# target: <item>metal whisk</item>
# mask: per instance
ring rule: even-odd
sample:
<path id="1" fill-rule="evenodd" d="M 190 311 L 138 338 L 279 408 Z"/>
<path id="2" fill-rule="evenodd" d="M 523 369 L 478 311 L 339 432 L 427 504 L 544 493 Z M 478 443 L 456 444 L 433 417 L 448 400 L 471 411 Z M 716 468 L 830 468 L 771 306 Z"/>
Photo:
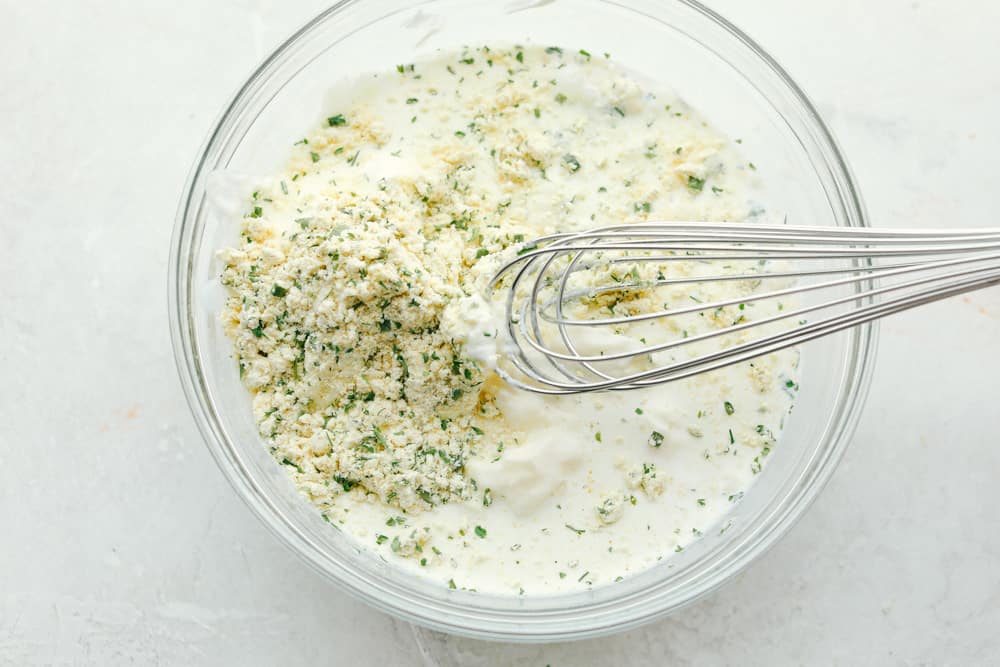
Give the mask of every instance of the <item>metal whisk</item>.
<path id="1" fill-rule="evenodd" d="M 748 223 L 655 222 L 610 226 L 579 233 L 554 234 L 528 242 L 494 275 L 489 288 L 504 291 L 508 346 L 498 372 L 508 382 L 523 389 L 548 394 L 635 389 L 687 377 L 751 359 L 933 301 L 1000 283 L 1000 230 L 888 230 L 761 225 Z M 729 283 L 729 291 L 718 297 L 698 298 L 719 283 Z M 687 322 L 699 331 L 689 336 Z"/>

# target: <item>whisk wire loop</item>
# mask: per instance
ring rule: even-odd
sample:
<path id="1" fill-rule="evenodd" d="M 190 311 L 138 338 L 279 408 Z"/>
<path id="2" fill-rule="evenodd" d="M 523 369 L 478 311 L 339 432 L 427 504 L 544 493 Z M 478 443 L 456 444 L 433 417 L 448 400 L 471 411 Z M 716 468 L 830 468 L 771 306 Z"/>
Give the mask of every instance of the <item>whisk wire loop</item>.
<path id="1" fill-rule="evenodd" d="M 733 223 L 653 222 L 610 226 L 582 232 L 553 234 L 530 241 L 494 274 L 488 288 L 503 293 L 509 351 L 497 372 L 510 384 L 545 395 L 635 389 L 688 377 L 749 360 L 937 300 L 1000 283 L 1000 230 L 884 230 Z M 718 290 L 720 283 L 731 286 L 712 299 L 695 297 Z"/>

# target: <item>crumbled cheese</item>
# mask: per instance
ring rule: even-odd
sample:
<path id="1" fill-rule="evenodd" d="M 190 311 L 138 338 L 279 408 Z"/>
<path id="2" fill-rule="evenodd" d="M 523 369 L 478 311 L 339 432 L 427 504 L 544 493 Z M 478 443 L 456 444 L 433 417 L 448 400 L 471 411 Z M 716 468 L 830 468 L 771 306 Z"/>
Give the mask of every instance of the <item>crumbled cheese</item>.
<path id="1" fill-rule="evenodd" d="M 625 497 L 621 493 L 603 496 L 599 504 L 595 506 L 595 511 L 599 520 L 602 524 L 609 525 L 615 523 L 622 517 L 625 507 Z"/>

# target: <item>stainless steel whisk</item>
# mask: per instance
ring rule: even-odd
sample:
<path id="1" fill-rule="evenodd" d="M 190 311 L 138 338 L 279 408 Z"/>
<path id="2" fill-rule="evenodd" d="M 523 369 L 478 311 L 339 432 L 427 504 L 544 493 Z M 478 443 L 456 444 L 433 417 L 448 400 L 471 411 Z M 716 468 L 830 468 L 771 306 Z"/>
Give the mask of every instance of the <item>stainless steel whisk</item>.
<path id="1" fill-rule="evenodd" d="M 635 389 L 691 376 L 758 357 L 923 304 L 1000 283 L 1000 230 L 880 230 L 864 228 L 833 228 L 743 223 L 654 222 L 610 226 L 577 233 L 554 234 L 529 241 L 492 278 L 490 290 L 505 289 L 508 346 L 498 372 L 508 382 L 523 389 L 546 394 Z M 579 328 L 603 327 L 615 333 L 638 323 L 723 312 L 727 308 L 749 309 L 769 299 L 779 303 L 777 311 L 760 319 L 737 318 L 732 324 L 689 337 L 683 335 L 622 351 L 596 352 L 580 349 Z M 648 302 L 657 291 L 732 281 L 751 291 L 733 297 L 704 302 L 692 300 L 691 305 L 620 314 L 611 305 L 607 316 L 595 317 L 592 308 L 575 315 L 573 306 L 614 294 L 627 298 L 641 295 Z M 696 271 L 677 275 L 670 267 L 695 267 Z M 593 284 L 594 275 L 612 276 L 607 284 Z M 658 271 L 654 279 L 641 276 L 653 267 Z M 715 345 L 692 355 L 693 346 Z M 781 310 L 785 300 L 792 302 L 788 310 Z M 808 303 L 793 303 L 805 296 Z"/>

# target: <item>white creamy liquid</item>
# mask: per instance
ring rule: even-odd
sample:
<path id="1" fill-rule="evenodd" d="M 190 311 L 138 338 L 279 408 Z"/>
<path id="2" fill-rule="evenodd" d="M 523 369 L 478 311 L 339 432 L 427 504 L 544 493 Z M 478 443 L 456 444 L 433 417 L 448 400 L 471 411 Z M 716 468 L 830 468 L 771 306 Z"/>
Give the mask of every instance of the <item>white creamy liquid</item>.
<path id="1" fill-rule="evenodd" d="M 637 391 L 546 397 L 511 388 L 491 372 L 504 352 L 502 329 L 482 291 L 506 249 L 544 234 L 637 220 L 741 220 L 749 217 L 752 170 L 731 144 L 669 92 L 649 89 L 601 54 L 535 47 L 509 47 L 453 53 L 354 83 L 349 108 L 329 108 L 330 121 L 296 148 L 287 171 L 265 182 L 244 221 L 245 245 L 221 252 L 232 297 L 225 316 L 265 438 L 302 490 L 336 526 L 391 562 L 456 588 L 526 595 L 561 592 L 614 582 L 666 559 L 718 524 L 760 472 L 792 403 L 799 354 L 794 349 L 687 380 Z M 362 324 L 339 325 L 377 301 L 386 282 L 415 283 L 405 297 L 440 325 L 432 342 L 453 341 L 479 368 L 453 401 L 422 401 L 420 390 L 461 375 L 466 364 L 448 369 L 406 336 L 409 320 L 386 315 L 382 329 L 406 366 L 401 385 L 414 413 L 402 418 L 391 381 L 401 369 L 336 374 L 352 352 L 334 336 Z M 420 438 L 448 438 L 476 405 L 490 407 L 476 416 L 460 470 L 426 472 L 415 463 L 412 485 L 398 469 L 380 468 L 390 452 L 419 446 Z M 759 319 L 777 312 L 779 303 L 694 315 L 682 325 L 690 336 L 725 327 L 740 317 Z M 722 283 L 675 293 L 672 307 L 736 296 L 736 286 Z M 641 346 L 633 330 L 615 339 L 594 332 L 594 347 Z M 323 273 L 345 266 L 362 276 L 324 285 Z M 424 411 L 442 423 L 419 428 Z M 406 490 L 419 484 L 426 503 Z"/>

